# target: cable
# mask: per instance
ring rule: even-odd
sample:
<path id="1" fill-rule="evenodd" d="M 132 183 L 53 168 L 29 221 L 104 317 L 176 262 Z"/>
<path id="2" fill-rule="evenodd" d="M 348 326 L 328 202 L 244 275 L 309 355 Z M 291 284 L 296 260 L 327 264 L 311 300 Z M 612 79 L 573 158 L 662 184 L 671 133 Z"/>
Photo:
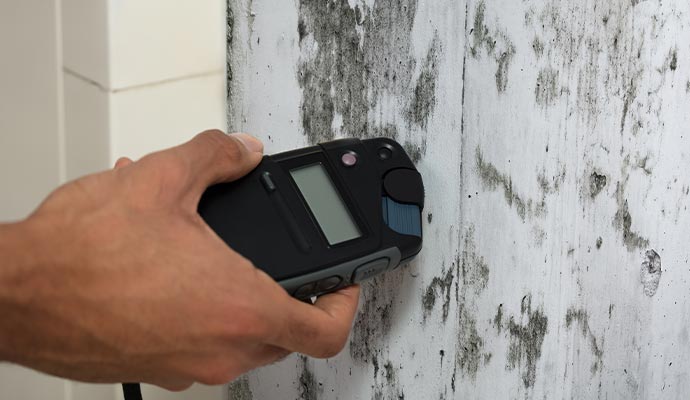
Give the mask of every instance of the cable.
<path id="1" fill-rule="evenodd" d="M 122 383 L 124 398 L 126 400 L 143 400 L 142 397 L 140 385 L 139 383 Z"/>

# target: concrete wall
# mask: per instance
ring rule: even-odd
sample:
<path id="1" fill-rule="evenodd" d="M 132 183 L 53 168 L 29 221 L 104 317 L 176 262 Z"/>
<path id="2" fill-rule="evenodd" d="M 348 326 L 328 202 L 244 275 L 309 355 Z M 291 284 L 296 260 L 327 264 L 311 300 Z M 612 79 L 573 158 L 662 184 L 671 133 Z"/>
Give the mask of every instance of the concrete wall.
<path id="1" fill-rule="evenodd" d="M 428 203 L 425 213 L 425 248 L 416 262 L 364 285 L 361 307 L 349 345 L 342 355 L 322 362 L 295 356 L 230 384 L 229 399 L 323 399 L 684 398 L 690 392 L 688 262 L 690 167 L 690 6 L 685 2 L 613 0 L 608 2 L 543 0 L 523 1 L 321 0 L 305 1 L 231 0 L 229 19 L 229 119 L 231 129 L 258 133 L 272 152 L 342 136 L 390 136 L 407 145 L 426 181 Z"/>

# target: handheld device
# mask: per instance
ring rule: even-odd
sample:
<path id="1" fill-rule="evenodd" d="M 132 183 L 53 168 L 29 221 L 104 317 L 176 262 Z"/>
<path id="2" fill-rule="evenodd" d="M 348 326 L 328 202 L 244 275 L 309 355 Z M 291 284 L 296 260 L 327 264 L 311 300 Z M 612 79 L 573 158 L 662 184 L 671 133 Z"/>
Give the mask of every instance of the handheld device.
<path id="1" fill-rule="evenodd" d="M 422 248 L 422 212 L 424 204 L 424 190 L 421 176 L 401 145 L 388 138 L 365 139 L 343 139 L 283 153 L 265 156 L 256 169 L 238 181 L 211 186 L 202 196 L 198 210 L 202 218 L 229 246 L 253 262 L 255 266 L 265 271 L 296 298 L 305 299 L 331 292 L 395 268 L 416 255 Z"/>

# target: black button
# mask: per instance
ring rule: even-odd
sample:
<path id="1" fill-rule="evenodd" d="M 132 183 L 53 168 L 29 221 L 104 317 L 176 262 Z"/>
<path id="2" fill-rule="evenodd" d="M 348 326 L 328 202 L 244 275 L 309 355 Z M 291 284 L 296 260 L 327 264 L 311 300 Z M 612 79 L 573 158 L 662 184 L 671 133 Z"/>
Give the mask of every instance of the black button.
<path id="1" fill-rule="evenodd" d="M 387 147 L 381 147 L 378 151 L 378 155 L 379 159 L 383 160 L 387 160 L 391 158 L 393 154 L 391 149 Z"/>
<path id="2" fill-rule="evenodd" d="M 368 279 L 386 271 L 388 267 L 390 262 L 389 258 L 381 258 L 362 265 L 356 269 L 353 275 L 352 283 L 358 283 L 364 280 Z"/>
<path id="3" fill-rule="evenodd" d="M 333 276 L 322 280 L 318 282 L 316 288 L 319 293 L 323 292 L 327 292 L 332 290 L 337 287 L 342 282 L 342 278 L 338 276 Z"/>
<path id="4" fill-rule="evenodd" d="M 302 299 L 311 297 L 314 293 L 315 283 L 311 282 L 300 287 L 293 293 L 294 297 Z"/>

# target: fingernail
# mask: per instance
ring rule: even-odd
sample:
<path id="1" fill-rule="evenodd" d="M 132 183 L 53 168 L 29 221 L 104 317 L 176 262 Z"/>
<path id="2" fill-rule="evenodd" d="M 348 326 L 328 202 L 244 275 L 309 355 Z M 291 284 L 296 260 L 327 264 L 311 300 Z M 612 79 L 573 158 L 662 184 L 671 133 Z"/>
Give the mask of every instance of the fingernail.
<path id="1" fill-rule="evenodd" d="M 231 135 L 236 138 L 242 142 L 248 150 L 252 152 L 256 152 L 263 153 L 263 143 L 258 139 L 250 135 L 242 133 L 235 133 Z"/>

